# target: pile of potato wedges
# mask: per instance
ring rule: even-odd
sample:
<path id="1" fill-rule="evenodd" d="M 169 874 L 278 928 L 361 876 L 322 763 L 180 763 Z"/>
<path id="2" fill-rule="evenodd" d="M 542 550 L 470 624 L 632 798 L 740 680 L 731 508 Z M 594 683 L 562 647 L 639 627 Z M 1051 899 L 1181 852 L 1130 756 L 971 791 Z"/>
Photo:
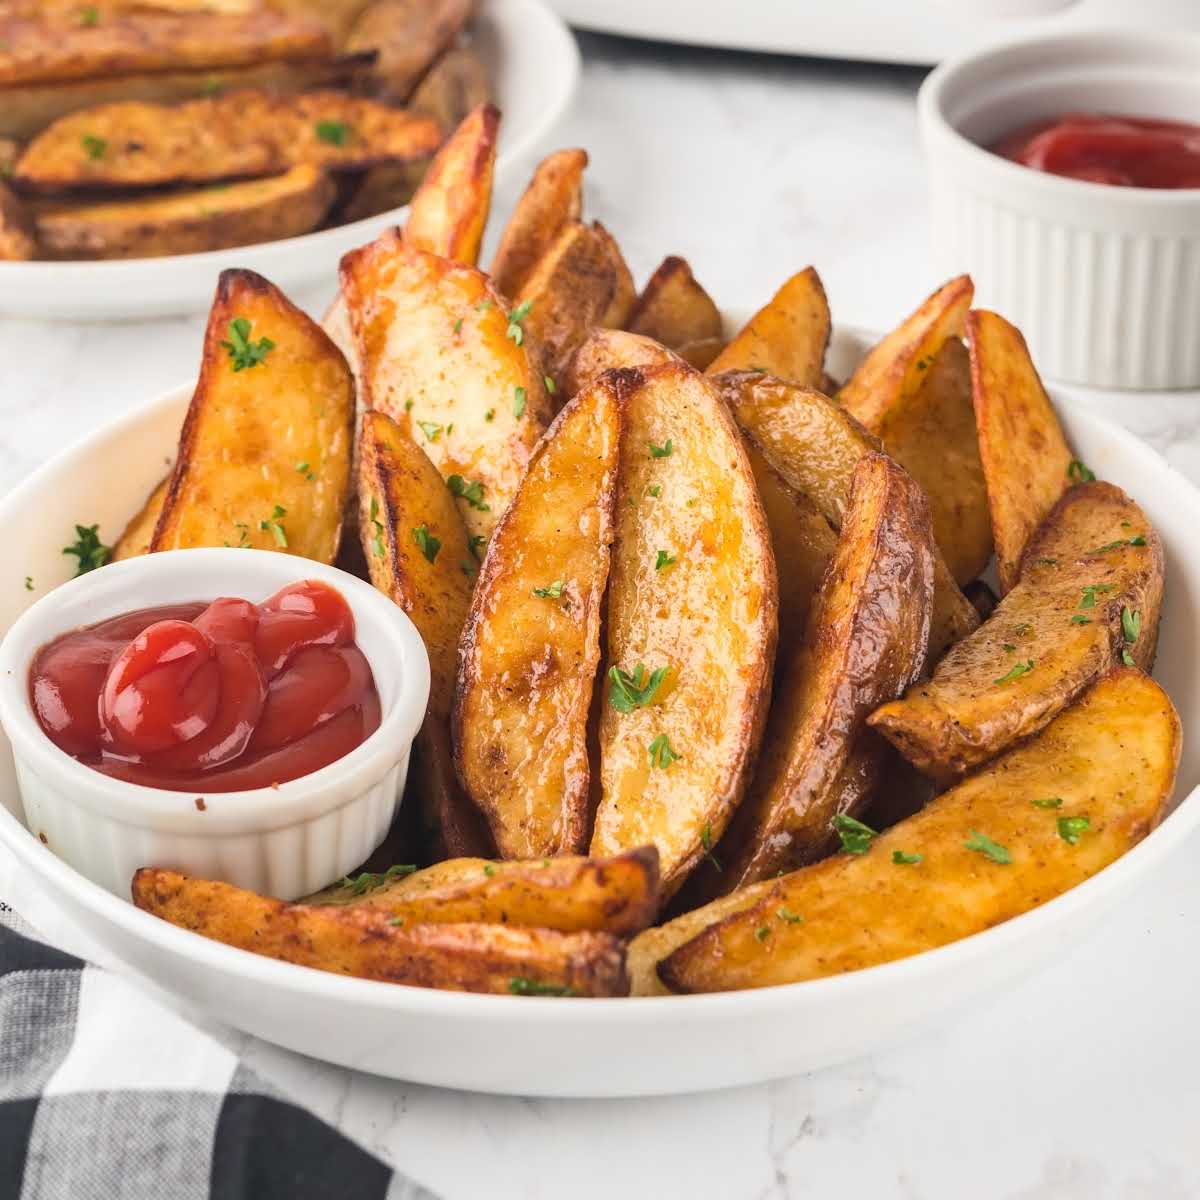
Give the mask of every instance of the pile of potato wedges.
<path id="1" fill-rule="evenodd" d="M 469 111 L 491 98 L 486 71 L 469 38 L 473 0 L 101 0 L 0 0 L 0 260 L 145 258 L 207 251 L 286 238 L 372 216 L 407 203 L 439 145 Z"/>
<path id="2" fill-rule="evenodd" d="M 320 326 L 249 271 L 222 275 L 175 464 L 114 548 L 116 557 L 170 548 L 239 544 L 337 562 L 368 577 L 413 619 L 429 650 L 433 686 L 399 822 L 362 874 L 295 904 L 149 866 L 133 880 L 134 902 L 164 919 L 246 950 L 367 978 L 476 991 L 585 996 L 719 991 L 802 981 L 892 961 L 981 931 L 1049 900 L 1117 859 L 1156 825 L 1171 797 L 1182 735 L 1171 701 L 1150 677 L 1163 595 L 1163 545 L 1134 498 L 1095 476 L 1070 448 L 1019 332 L 995 313 L 973 309 L 970 279 L 949 280 L 885 337 L 840 385 L 825 373 L 831 316 L 817 272 L 800 270 L 733 336 L 685 261 L 668 256 L 639 294 L 613 235 L 583 215 L 584 152 L 564 149 L 543 161 L 504 228 L 489 271 L 476 264 L 489 212 L 497 113 L 475 109 L 440 150 L 413 202 L 409 223 L 343 258 L 339 297 Z"/>

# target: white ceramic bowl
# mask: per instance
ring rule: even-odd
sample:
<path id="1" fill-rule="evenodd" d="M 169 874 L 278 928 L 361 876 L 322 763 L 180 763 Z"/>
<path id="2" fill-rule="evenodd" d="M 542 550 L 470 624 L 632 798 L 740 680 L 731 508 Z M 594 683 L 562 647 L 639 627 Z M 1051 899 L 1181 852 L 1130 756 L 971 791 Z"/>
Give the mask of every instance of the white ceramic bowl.
<path id="1" fill-rule="evenodd" d="M 184 314 L 208 310 L 218 272 L 234 266 L 258 271 L 290 295 L 320 286 L 328 289 L 343 254 L 376 238 L 384 229 L 404 222 L 407 206 L 345 225 L 279 241 L 202 253 L 136 260 L 52 262 L 0 262 L 0 313 L 15 317 L 66 320 L 113 320 Z M 545 150 L 546 137 L 568 109 L 578 83 L 579 57 L 575 41 L 560 19 L 538 0 L 483 0 L 474 25 L 475 43 L 485 63 L 502 116 L 496 171 L 498 176 L 530 166 L 536 153 Z"/>
<path id="2" fill-rule="evenodd" d="M 0 749 L 0 847 L 10 852 L 17 869 L 7 894 L 25 915 L 66 947 L 155 982 L 218 1020 L 308 1055 L 376 1074 L 441 1086 L 523 1095 L 596 1097 L 679 1093 L 792 1075 L 877 1051 L 1016 980 L 1078 944 L 1118 904 L 1137 904 L 1136 892 L 1200 825 L 1200 736 L 1200 666 L 1196 638 L 1200 585 L 1200 493 L 1154 451 L 1125 430 L 1058 394 L 1059 411 L 1075 450 L 1102 476 L 1130 489 L 1163 536 L 1167 562 L 1167 589 L 1156 674 L 1181 713 L 1185 736 L 1174 811 L 1143 843 L 1089 881 L 1047 904 L 979 935 L 910 959 L 831 979 L 741 993 L 625 999 L 563 1000 L 447 993 L 343 977 L 267 959 L 212 942 L 147 915 L 88 881 L 38 841 L 21 819 L 15 781 Z M 74 520 L 101 521 L 101 534 L 117 531 L 158 480 L 163 456 L 171 454 L 191 389 L 189 385 L 118 421 L 50 462 L 0 503 L 0 630 L 29 602 L 22 578 L 31 573 L 38 589 L 53 585 L 68 572 L 60 553 Z M 844 378 L 871 339 L 841 332 L 831 348 L 829 371 Z"/>
<path id="3" fill-rule="evenodd" d="M 409 618 L 383 594 L 346 572 L 288 555 L 257 550 L 207 549 L 166 552 L 116 563 L 63 584 L 38 600 L 12 625 L 0 646 L 0 722 L 13 747 L 17 780 L 29 829 L 56 855 L 88 879 L 125 900 L 136 868 L 156 864 L 291 900 L 317 890 L 361 864 L 383 839 L 394 816 L 405 781 L 411 744 L 424 714 L 429 688 L 429 665 L 423 642 Z M 36 650 L 61 634 L 138 608 L 232 596 L 260 602 L 286 585 L 310 578 L 330 584 L 343 594 L 355 618 L 357 643 L 371 666 L 383 711 L 380 727 L 356 749 L 320 770 L 274 787 L 232 792 L 172 791 L 135 785 L 95 772 L 55 746 L 40 728 L 29 700 L 29 671 Z"/>
<path id="4" fill-rule="evenodd" d="M 976 284 L 978 304 L 999 310 L 1023 330 L 1040 369 L 1046 377 L 1098 387 L 1160 389 L 1200 387 L 1200 189 L 1161 190 L 1110 186 L 1059 177 L 1019 166 L 982 148 L 1024 125 L 1068 111 L 1096 111 L 1196 121 L 1200 112 L 1200 36 L 1178 33 L 1116 30 L 1062 34 L 1005 43 L 946 61 L 924 81 L 917 101 L 930 181 L 932 239 L 943 270 L 970 272 Z"/>

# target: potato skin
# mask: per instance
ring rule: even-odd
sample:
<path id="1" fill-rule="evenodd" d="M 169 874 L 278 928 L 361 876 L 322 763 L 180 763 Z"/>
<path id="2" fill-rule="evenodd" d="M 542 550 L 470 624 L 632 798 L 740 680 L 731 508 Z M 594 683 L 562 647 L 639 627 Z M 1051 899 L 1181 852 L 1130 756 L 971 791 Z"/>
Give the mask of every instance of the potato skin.
<path id="1" fill-rule="evenodd" d="M 960 776 L 1045 726 L 1083 690 L 1118 663 L 1126 649 L 1135 663 L 1148 670 L 1153 662 L 1163 587 L 1163 552 L 1160 538 L 1140 508 L 1113 484 L 1094 482 L 1073 487 L 1055 508 L 1030 544 L 1018 582 L 976 632 L 951 648 L 929 681 L 915 685 L 903 698 L 878 709 L 869 721 L 922 771 L 944 781 Z M 1140 635 L 1134 644 L 1124 641 L 1121 613 L 1125 607 L 1140 614 Z M 1011 671 L 1031 662 L 1027 672 L 1010 677 Z M 1135 537 L 1145 538 L 1142 545 L 1128 544 Z M 1093 603 L 1083 609 L 1090 592 Z"/>
<path id="2" fill-rule="evenodd" d="M 1052 899 L 1100 871 L 1147 835 L 1161 819 L 1173 789 L 1181 742 L 1180 721 L 1167 695 L 1142 672 L 1120 668 L 1102 679 L 1032 740 L 1021 745 L 873 840 L 864 855 L 841 854 L 779 879 L 765 899 L 708 928 L 670 954 L 657 967 L 661 980 L 672 991 L 719 991 L 768 986 L 836 975 L 903 958 L 983 931 Z M 998 863 L 964 845 L 977 832 L 1009 850 L 1011 863 Z M 1059 834 L 1059 816 L 1084 816 L 1090 823 L 1073 845 Z M 895 853 L 922 856 L 916 864 L 895 863 Z M 1061 798 L 1060 808 L 1040 808 L 1033 800 Z"/>
<path id="3" fill-rule="evenodd" d="M 152 491 L 142 507 L 129 522 L 113 547 L 111 561 L 117 561 L 149 553 L 153 536 L 167 493 L 170 481 L 169 473 Z"/>
<path id="4" fill-rule="evenodd" d="M 595 327 L 577 348 L 558 386 L 560 393 L 569 398 L 581 391 L 604 371 L 621 367 L 639 367 L 681 361 L 677 355 L 651 338 L 621 330 Z"/>
<path id="5" fill-rule="evenodd" d="M 695 278 L 689 263 L 678 256 L 668 256 L 660 264 L 647 282 L 628 318 L 629 331 L 650 337 L 673 350 L 707 339 L 720 339 L 723 334 L 723 322 L 716 304 Z"/>
<path id="6" fill-rule="evenodd" d="M 0 261 L 26 261 L 35 258 L 38 250 L 34 224 L 30 213 L 24 204 L 14 193 L 4 179 L 0 177 Z"/>

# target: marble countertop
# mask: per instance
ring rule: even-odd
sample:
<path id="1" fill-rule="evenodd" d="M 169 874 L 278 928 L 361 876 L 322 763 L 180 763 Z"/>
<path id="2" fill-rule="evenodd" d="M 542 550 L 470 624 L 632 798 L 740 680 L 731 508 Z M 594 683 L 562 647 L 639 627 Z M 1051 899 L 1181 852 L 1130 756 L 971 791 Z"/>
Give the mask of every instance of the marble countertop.
<path id="1" fill-rule="evenodd" d="M 590 1102 L 487 1097 L 401 1084 L 324 1065 L 243 1036 L 233 1039 L 255 1068 L 369 1148 L 450 1200 L 481 1196 L 587 1200 L 619 1196 L 739 1200 L 840 1196 L 941 1200 L 1181 1200 L 1199 1193 L 1200 1033 L 1192 1015 L 1200 998 L 1200 957 L 1193 955 L 1200 889 L 1192 864 L 1199 840 L 1180 854 L 1097 934 L 1065 947 L 1056 965 L 889 1053 L 816 1074 L 733 1091 L 667 1099 Z M 812 261 L 823 275 L 836 320 L 872 327 L 891 326 L 939 282 L 932 269 L 913 101 L 920 71 L 668 48 L 585 36 L 582 94 L 552 144 L 588 147 L 590 212 L 614 230 L 639 280 L 667 253 L 683 254 L 718 301 L 731 307 L 761 303 L 789 272 Z M 60 447 L 194 374 L 203 322 L 198 317 L 132 325 L 52 325 L 0 320 L 0 490 L 6 490 Z M 1190 478 L 1200 483 L 1200 397 L 1090 396 L 1087 401 L 1140 433 Z M 498 187 L 497 208 L 503 213 L 525 182 L 508 178 Z M 327 295 L 295 297 L 316 312 Z"/>

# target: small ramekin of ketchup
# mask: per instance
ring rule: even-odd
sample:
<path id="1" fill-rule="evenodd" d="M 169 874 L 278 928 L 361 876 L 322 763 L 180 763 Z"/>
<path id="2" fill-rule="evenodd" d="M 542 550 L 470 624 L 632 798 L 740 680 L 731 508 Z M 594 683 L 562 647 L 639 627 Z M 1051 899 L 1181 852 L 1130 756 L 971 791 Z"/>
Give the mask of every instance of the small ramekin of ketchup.
<path id="1" fill-rule="evenodd" d="M 161 553 L 112 564 L 58 588 L 28 609 L 0 643 L 0 719 L 12 743 L 27 822 L 51 850 L 106 889 L 126 897 L 134 869 L 147 865 L 170 866 L 290 900 L 317 890 L 362 862 L 386 835 L 402 792 L 412 740 L 424 715 L 429 685 L 428 657 L 413 624 L 385 595 L 342 571 L 283 555 L 250 550 L 212 549 Z"/>

